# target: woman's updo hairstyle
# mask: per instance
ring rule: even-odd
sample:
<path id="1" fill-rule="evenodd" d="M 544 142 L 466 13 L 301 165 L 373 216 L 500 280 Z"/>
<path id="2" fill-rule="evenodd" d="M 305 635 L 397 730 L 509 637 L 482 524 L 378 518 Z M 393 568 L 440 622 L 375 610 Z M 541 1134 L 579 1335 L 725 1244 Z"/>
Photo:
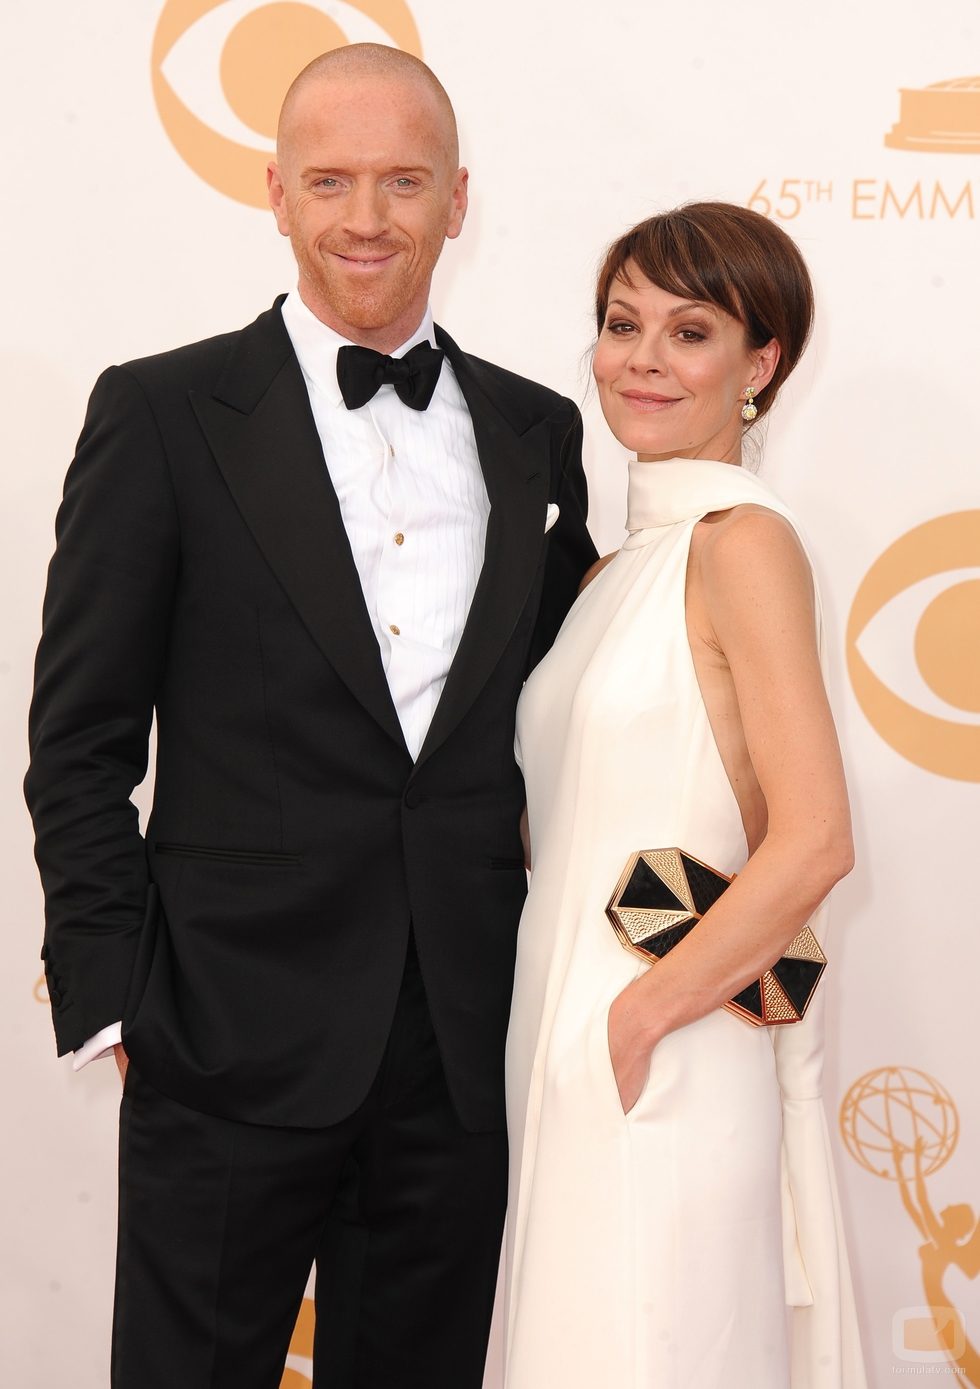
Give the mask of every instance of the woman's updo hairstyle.
<path id="1" fill-rule="evenodd" d="M 724 202 L 691 203 L 644 220 L 612 244 L 600 269 L 596 290 L 596 330 L 601 333 L 615 280 L 634 288 L 627 269 L 632 263 L 649 281 L 672 295 L 712 303 L 744 324 L 750 349 L 759 349 L 775 337 L 782 351 L 774 375 L 755 401 L 759 419 L 767 413 L 802 354 L 812 329 L 813 291 L 809 273 L 797 245 L 777 225 L 752 210 Z"/>

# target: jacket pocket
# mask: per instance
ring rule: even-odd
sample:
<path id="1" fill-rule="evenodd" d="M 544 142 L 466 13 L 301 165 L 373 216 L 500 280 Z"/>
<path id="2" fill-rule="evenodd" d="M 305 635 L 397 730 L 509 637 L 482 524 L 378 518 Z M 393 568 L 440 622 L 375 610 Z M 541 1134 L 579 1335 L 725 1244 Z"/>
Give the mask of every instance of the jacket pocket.
<path id="1" fill-rule="evenodd" d="M 295 867 L 300 865 L 301 859 L 296 855 L 273 851 L 254 851 L 171 843 L 157 843 L 154 847 L 156 854 L 223 863 L 235 863 L 274 867 Z"/>

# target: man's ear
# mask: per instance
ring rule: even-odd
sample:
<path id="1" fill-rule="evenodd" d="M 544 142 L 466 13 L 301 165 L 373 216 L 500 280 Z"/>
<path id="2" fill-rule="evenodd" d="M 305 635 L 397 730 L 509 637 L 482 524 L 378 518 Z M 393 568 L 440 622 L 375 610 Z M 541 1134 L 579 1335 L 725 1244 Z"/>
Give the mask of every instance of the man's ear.
<path id="1" fill-rule="evenodd" d="M 267 167 L 267 189 L 269 202 L 275 216 L 279 232 L 284 236 L 288 236 L 290 232 L 285 199 L 285 192 L 278 165 L 275 161 L 270 161 Z"/>
<path id="2" fill-rule="evenodd" d="M 446 233 L 447 239 L 454 239 L 460 235 L 465 217 L 468 204 L 468 169 L 460 168 L 456 174 L 451 197 L 451 211 Z"/>

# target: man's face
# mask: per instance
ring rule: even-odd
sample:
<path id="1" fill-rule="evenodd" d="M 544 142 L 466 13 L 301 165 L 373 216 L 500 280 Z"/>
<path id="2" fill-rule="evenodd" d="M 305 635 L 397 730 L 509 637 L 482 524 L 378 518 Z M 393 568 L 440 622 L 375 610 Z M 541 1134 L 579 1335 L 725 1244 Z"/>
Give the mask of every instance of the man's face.
<path id="1" fill-rule="evenodd" d="M 360 77 L 317 82 L 299 96 L 280 134 L 279 159 L 269 166 L 269 196 L 281 234 L 289 236 L 299 268 L 301 297 L 318 316 L 346 338 L 386 351 L 396 347 L 415 330 L 425 311 L 432 273 L 446 237 L 459 235 L 466 209 L 467 171 L 453 167 L 451 129 L 435 98 L 422 85 L 391 77 Z"/>

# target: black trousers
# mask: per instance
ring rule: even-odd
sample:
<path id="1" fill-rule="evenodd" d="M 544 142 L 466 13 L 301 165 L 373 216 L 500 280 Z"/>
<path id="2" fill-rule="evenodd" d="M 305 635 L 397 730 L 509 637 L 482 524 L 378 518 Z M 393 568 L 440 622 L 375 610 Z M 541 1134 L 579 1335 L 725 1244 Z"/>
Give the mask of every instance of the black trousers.
<path id="1" fill-rule="evenodd" d="M 157 1092 L 130 1066 L 124 1091 L 120 1128 L 120 1203 L 112 1367 L 112 1389 L 278 1389 L 293 1327 L 315 1254 L 329 1267 L 336 1336 L 318 1334 L 317 1383 L 328 1389 L 481 1389 L 506 1199 L 506 1134 L 470 1133 L 460 1126 L 449 1095 L 412 943 L 383 1065 L 364 1104 L 344 1122 L 326 1129 L 288 1129 L 238 1123 L 191 1111 Z"/>

